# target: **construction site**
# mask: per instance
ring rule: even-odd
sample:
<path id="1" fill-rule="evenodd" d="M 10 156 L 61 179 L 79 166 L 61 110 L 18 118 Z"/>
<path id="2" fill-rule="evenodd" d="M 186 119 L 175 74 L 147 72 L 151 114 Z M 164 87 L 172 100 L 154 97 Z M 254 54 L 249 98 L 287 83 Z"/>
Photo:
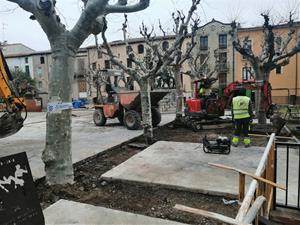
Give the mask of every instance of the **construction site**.
<path id="1" fill-rule="evenodd" d="M 168 224 L 217 225 L 227 224 L 240 225 L 300 225 L 300 109 L 298 93 L 298 57 L 300 50 L 300 40 L 296 33 L 300 27 L 300 23 L 294 21 L 290 12 L 289 22 L 272 26 L 270 15 L 261 13 L 264 23 L 260 28 L 242 28 L 236 21 L 227 24 L 214 20 L 200 27 L 197 11 L 201 0 L 191 0 L 187 12 L 178 10 L 172 14 L 174 34 L 167 37 L 159 20 L 159 29 L 164 36 L 158 37 L 143 24 L 140 29 L 141 39 L 129 39 L 128 13 L 140 11 L 149 7 L 150 0 L 141 0 L 135 2 L 117 1 L 113 4 L 105 1 L 82 1 L 82 17 L 70 32 L 63 27 L 56 11 L 56 1 L 46 0 L 38 3 L 31 1 L 31 6 L 23 5 L 22 1 L 11 1 L 32 14 L 29 18 L 40 23 L 48 36 L 51 44 L 51 70 L 47 78 L 48 86 L 47 92 L 43 92 L 36 85 L 37 79 L 23 72 L 12 66 L 14 56 L 7 54 L 9 46 L 0 47 L 0 225 L 65 225 L 69 224 L 86 225 L 164 225 Z M 124 42 L 107 42 L 106 32 L 109 26 L 107 14 L 124 12 L 122 28 Z M 80 74 L 75 62 L 77 50 L 83 56 L 84 49 L 78 49 L 90 34 L 94 35 L 96 46 L 86 48 L 88 60 L 97 58 L 94 63 L 90 63 L 86 74 Z M 277 83 L 292 82 L 290 72 L 287 78 L 277 77 L 286 67 L 295 73 L 295 85 L 280 87 Z M 248 39 L 258 30 L 262 35 L 259 44 L 262 49 L 259 55 L 254 41 Z M 218 39 L 218 49 L 210 52 L 214 45 L 209 40 L 213 33 Z M 52 32 L 60 34 L 65 43 L 53 41 Z M 78 99 L 72 86 L 78 80 Z M 120 45 L 126 50 L 126 58 L 120 55 Z M 93 24 L 88 24 L 91 14 L 95 16 Z M 98 33 L 103 43 L 98 43 Z"/>

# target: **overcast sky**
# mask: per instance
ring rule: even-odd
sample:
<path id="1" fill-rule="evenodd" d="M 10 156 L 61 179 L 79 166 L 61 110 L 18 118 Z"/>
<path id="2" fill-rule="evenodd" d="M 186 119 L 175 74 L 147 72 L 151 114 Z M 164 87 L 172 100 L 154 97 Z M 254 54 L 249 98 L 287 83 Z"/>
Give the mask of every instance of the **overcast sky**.
<path id="1" fill-rule="evenodd" d="M 270 10 L 275 22 L 288 18 L 288 12 L 296 9 L 295 19 L 299 20 L 299 10 L 300 0 L 201 0 L 201 6 L 198 8 L 197 13 L 201 20 L 201 24 L 205 24 L 214 18 L 223 22 L 230 22 L 235 18 L 244 26 L 253 26 L 262 24 L 262 18 L 258 15 L 262 12 Z M 30 14 L 24 11 L 16 5 L 5 0 L 1 0 L 0 7 L 0 41 L 6 40 L 9 43 L 22 43 L 36 50 L 48 50 L 49 46 L 47 38 L 40 27 L 37 22 L 29 19 Z M 171 15 L 173 11 L 179 9 L 187 13 L 192 0 L 151 0 L 149 8 L 141 12 L 130 14 L 128 18 L 129 22 L 128 32 L 131 37 L 138 37 L 139 33 L 139 27 L 143 20 L 146 25 L 154 24 L 157 28 L 159 18 L 162 24 L 165 28 L 165 30 L 171 32 L 172 28 L 172 22 Z M 74 26 L 79 16 L 82 9 L 81 0 L 57 0 L 57 10 L 63 23 L 70 29 Z M 121 25 L 123 21 L 123 14 L 113 14 L 108 17 L 109 27 L 107 34 L 109 41 L 118 40 L 122 39 Z M 94 45 L 94 37 L 90 36 L 85 42 L 83 46 Z M 134 2 L 137 0 L 129 0 L 129 2 Z"/>

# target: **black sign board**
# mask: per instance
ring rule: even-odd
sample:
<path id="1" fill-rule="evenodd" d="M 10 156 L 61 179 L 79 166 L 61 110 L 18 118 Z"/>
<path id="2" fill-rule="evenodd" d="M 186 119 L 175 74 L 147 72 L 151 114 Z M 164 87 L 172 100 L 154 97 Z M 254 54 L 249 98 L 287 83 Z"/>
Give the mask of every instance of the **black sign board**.
<path id="1" fill-rule="evenodd" d="M 45 225 L 44 218 L 40 204 L 38 199 L 36 190 L 29 165 L 26 153 L 24 152 L 19 154 L 11 155 L 6 157 L 0 158 L 0 225 Z"/>

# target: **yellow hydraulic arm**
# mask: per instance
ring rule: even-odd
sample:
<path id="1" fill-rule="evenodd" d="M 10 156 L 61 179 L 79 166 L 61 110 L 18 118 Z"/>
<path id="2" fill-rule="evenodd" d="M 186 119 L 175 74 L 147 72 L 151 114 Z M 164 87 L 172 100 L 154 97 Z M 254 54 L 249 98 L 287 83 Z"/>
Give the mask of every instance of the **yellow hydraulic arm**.
<path id="1" fill-rule="evenodd" d="M 26 107 L 23 99 L 19 97 L 18 93 L 14 89 L 12 81 L 14 80 L 10 72 L 2 52 L 0 48 L 0 103 L 2 102 L 4 105 L 4 110 L 0 112 L 0 138 L 2 138 L 14 134 L 22 128 L 24 120 L 26 119 L 26 114 L 24 119 L 22 116 L 22 111 L 26 111 Z"/>

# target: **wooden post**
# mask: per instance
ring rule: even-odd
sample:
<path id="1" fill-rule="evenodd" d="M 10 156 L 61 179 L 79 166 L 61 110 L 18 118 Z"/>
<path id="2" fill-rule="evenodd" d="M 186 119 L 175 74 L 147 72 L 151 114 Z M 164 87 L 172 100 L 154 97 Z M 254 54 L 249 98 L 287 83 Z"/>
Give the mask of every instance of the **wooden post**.
<path id="1" fill-rule="evenodd" d="M 275 180 L 275 176 L 274 178 L 275 173 L 274 168 L 275 170 L 275 146 L 273 143 L 268 160 L 266 171 L 266 179 L 270 180 L 274 182 Z M 274 187 L 270 185 L 267 185 L 266 188 L 266 194 L 265 192 L 266 201 L 264 209 L 264 217 L 268 218 L 270 211 L 272 207 L 273 201 L 273 197 Z"/>
<path id="2" fill-rule="evenodd" d="M 242 202 L 244 198 L 245 194 L 245 174 L 239 173 L 239 201 Z"/>

